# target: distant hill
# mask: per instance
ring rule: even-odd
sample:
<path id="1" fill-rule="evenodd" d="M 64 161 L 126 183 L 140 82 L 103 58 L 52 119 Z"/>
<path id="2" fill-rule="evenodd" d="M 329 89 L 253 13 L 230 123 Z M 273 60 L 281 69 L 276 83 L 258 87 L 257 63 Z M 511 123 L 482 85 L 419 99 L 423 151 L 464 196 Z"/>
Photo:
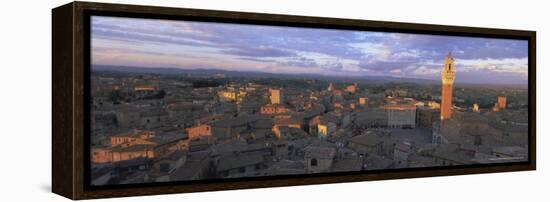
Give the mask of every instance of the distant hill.
<path id="1" fill-rule="evenodd" d="M 408 78 L 385 76 L 331 76 L 315 74 L 281 74 L 260 72 L 244 71 L 232 71 L 216 69 L 187 69 L 164 67 L 140 67 L 122 66 L 100 65 L 94 65 L 91 71 L 102 71 L 115 72 L 139 74 L 157 74 L 164 75 L 185 74 L 189 74 L 195 76 L 210 76 L 216 74 L 222 74 L 228 77 L 262 78 L 301 78 L 312 79 L 329 80 L 349 82 L 381 83 L 393 82 L 400 83 L 412 83 L 428 85 L 440 84 L 440 80 L 435 80 L 412 78 Z M 496 86 L 501 87 L 505 86 L 526 88 L 522 85 L 504 85 L 492 84 L 470 83 L 459 83 L 456 85 L 472 86 L 476 85 L 491 86 Z"/>
<path id="2" fill-rule="evenodd" d="M 408 78 L 403 78 L 384 76 L 332 76 L 313 74 L 281 74 L 260 72 L 242 71 L 231 71 L 215 69 L 185 69 L 161 67 L 141 67 L 121 66 L 99 65 L 94 65 L 91 71 L 103 71 L 127 73 L 142 74 L 157 74 L 164 75 L 185 74 L 189 74 L 199 76 L 207 76 L 217 74 L 222 74 L 228 77 L 259 77 L 272 78 L 276 77 L 285 78 L 302 78 L 321 79 L 344 80 L 365 80 L 387 82 L 403 82 L 426 83 L 437 83 L 438 81 L 424 79 Z"/>

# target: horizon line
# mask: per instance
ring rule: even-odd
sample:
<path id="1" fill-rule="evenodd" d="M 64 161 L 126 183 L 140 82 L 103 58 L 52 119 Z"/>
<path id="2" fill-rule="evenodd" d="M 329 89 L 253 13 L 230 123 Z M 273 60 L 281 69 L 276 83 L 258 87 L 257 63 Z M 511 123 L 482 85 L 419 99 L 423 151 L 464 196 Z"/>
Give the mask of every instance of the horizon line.
<path id="1" fill-rule="evenodd" d="M 396 79 L 409 79 L 429 81 L 437 82 L 441 80 L 437 79 L 422 78 L 412 77 L 408 77 L 385 75 L 335 75 L 329 74 L 307 73 L 277 73 L 261 71 L 257 71 L 249 70 L 245 71 L 241 70 L 230 70 L 213 67 L 207 68 L 176 67 L 164 66 L 134 66 L 124 65 L 102 64 L 90 64 L 91 70 L 94 69 L 91 67 L 98 66 L 120 67 L 127 68 L 150 69 L 161 69 L 184 70 L 212 70 L 230 72 L 236 72 L 247 73 L 245 72 L 259 73 L 277 75 L 294 75 L 298 76 L 302 75 L 307 76 L 318 76 L 329 77 L 344 78 L 348 77 L 352 78 L 371 77 L 384 77 Z M 489 85 L 505 85 L 520 86 L 528 87 L 528 83 L 525 79 L 525 83 L 521 82 L 515 83 L 492 83 L 470 82 L 459 82 L 455 81 L 455 84 L 476 84 L 480 85 L 484 84 Z"/>

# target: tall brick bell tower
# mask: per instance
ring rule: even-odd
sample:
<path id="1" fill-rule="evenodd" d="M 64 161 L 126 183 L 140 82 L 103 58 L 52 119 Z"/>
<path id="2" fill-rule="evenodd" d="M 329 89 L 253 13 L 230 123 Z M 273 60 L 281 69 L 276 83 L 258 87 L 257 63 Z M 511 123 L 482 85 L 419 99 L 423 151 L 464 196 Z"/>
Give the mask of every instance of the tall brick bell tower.
<path id="1" fill-rule="evenodd" d="M 452 106 L 453 90 L 453 86 L 455 78 L 454 62 L 454 58 L 453 58 L 451 53 L 449 52 L 445 59 L 444 66 L 441 75 L 442 84 L 441 105 L 441 110 L 440 119 L 443 120 L 450 119 L 452 115 Z"/>

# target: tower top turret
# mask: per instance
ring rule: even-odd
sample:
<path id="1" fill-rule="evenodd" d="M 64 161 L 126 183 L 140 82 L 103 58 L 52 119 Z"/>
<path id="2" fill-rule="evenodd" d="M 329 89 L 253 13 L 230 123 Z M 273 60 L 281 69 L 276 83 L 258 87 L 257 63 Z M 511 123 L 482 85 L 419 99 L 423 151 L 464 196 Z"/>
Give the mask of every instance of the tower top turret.
<path id="1" fill-rule="evenodd" d="M 443 84 L 451 84 L 451 86 L 454 82 L 455 77 L 454 60 L 454 59 L 451 52 L 449 52 L 446 57 L 444 62 L 444 66 L 441 73 L 442 81 Z"/>

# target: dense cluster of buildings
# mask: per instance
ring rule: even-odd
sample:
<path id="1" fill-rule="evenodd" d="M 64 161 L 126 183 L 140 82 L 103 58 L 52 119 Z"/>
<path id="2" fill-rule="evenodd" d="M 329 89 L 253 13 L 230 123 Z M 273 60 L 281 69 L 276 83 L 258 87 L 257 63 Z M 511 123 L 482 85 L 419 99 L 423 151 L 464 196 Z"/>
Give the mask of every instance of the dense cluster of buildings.
<path id="1" fill-rule="evenodd" d="M 440 100 L 422 100 L 396 95 L 370 93 L 368 89 L 356 83 L 330 82 L 326 88 L 319 90 L 300 87 L 267 85 L 253 82 L 233 82 L 224 85 L 197 88 L 192 86 L 191 81 L 155 75 L 137 76 L 133 75 L 123 76 L 96 75 L 92 77 L 92 149 L 91 153 L 93 185 L 210 179 L 215 178 L 244 177 L 372 170 L 505 162 L 526 160 L 527 150 L 527 109 L 507 109 L 505 96 L 498 97 L 493 109 L 484 109 L 475 104 L 471 107 L 460 108 L 453 105 L 454 61 L 450 54 L 446 59 L 442 74 L 442 91 Z M 216 74 L 217 79 L 225 79 Z"/>

